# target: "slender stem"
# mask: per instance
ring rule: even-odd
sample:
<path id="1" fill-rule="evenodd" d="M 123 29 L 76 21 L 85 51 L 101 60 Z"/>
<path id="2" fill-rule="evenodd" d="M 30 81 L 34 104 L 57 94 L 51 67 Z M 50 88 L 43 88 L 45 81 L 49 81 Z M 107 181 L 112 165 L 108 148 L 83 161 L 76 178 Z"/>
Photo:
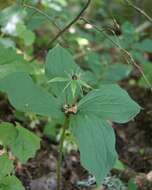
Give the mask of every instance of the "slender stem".
<path id="1" fill-rule="evenodd" d="M 61 172 L 62 158 L 63 145 L 65 137 L 66 130 L 68 126 L 69 122 L 69 118 L 67 117 L 66 117 L 63 127 L 63 131 L 62 132 L 60 141 L 59 146 L 59 156 L 57 164 L 57 169 L 56 173 L 57 175 L 57 190 L 61 190 Z"/>
<path id="2" fill-rule="evenodd" d="M 27 4 L 24 3 L 23 6 L 27 8 L 31 9 L 37 12 L 45 17 L 46 17 L 46 19 L 52 23 L 60 32 L 61 30 L 57 24 L 55 23 L 51 17 L 41 10 L 31 5 Z"/>
<path id="3" fill-rule="evenodd" d="M 151 27 L 151 23 L 148 21 L 147 21 L 143 23 L 136 28 L 135 32 L 138 33 L 142 32 L 148 28 Z"/>
<path id="4" fill-rule="evenodd" d="M 141 14 L 152 23 L 152 19 L 148 14 L 138 7 L 130 2 L 129 0 L 125 0 L 128 4 L 129 6 L 133 8 L 138 12 Z"/>
<path id="5" fill-rule="evenodd" d="M 61 36 L 75 23 L 76 23 L 83 14 L 90 4 L 91 2 L 91 0 L 87 0 L 87 2 L 77 16 L 66 26 L 52 39 L 54 40 L 50 40 L 52 41 L 48 43 L 48 45 L 49 47 L 51 43 L 52 44 Z"/>

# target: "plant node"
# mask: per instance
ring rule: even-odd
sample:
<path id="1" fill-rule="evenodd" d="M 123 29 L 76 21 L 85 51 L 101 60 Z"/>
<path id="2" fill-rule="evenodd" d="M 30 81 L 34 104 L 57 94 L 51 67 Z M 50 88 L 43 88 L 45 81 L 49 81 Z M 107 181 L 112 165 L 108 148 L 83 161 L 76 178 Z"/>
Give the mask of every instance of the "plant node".
<path id="1" fill-rule="evenodd" d="M 75 114 L 77 113 L 77 105 L 75 104 L 71 106 L 66 104 L 63 106 L 63 111 L 66 115 Z"/>

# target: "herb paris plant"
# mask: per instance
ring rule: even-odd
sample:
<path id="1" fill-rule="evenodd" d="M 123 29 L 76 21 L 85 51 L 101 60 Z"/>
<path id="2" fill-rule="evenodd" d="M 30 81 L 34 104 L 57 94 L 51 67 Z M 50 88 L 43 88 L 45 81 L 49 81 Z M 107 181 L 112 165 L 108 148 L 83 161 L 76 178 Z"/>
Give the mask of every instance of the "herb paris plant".
<path id="1" fill-rule="evenodd" d="M 117 154 L 115 150 L 115 137 L 113 128 L 110 125 L 110 120 L 119 123 L 124 123 L 134 118 L 140 112 L 140 106 L 132 100 L 126 92 L 117 85 L 101 85 L 100 89 L 91 89 L 85 77 L 85 72 L 74 62 L 73 58 L 67 50 L 58 45 L 56 47 L 49 51 L 46 60 L 45 69 L 45 73 L 48 79 L 49 92 L 34 83 L 28 74 L 21 72 L 15 72 L 4 77 L 0 82 L 0 90 L 7 94 L 11 104 L 17 109 L 24 112 L 32 112 L 59 120 L 62 124 L 65 123 L 64 129 L 64 133 L 62 136 L 62 143 L 60 143 L 60 150 L 62 153 L 62 147 L 65 131 L 69 128 L 73 134 L 80 150 L 81 163 L 90 173 L 96 177 L 97 184 L 100 185 L 103 181 L 104 177 L 108 174 L 109 170 L 114 166 L 117 158 Z M 58 166 L 58 178 L 60 181 L 60 163 Z M 62 158 L 60 153 L 60 162 Z"/>

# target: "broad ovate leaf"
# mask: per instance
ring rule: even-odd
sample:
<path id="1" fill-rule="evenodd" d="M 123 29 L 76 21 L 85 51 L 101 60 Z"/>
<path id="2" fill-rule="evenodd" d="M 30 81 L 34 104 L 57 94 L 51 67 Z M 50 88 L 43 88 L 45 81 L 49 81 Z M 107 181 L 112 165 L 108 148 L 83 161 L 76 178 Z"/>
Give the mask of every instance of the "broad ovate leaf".
<path id="1" fill-rule="evenodd" d="M 89 93 L 79 102 L 78 107 L 78 112 L 93 115 L 100 117 L 105 120 L 109 120 L 120 123 L 124 123 L 127 122 L 132 119 L 138 114 L 140 110 L 140 106 L 134 101 L 132 100 L 126 91 L 121 88 L 117 85 L 103 85 L 99 88 L 101 89 L 93 90 Z"/>
<path id="2" fill-rule="evenodd" d="M 74 95 L 79 94 L 79 85 L 77 84 L 77 80 L 75 80 L 74 81 L 73 76 L 77 76 L 82 72 L 78 65 L 75 62 L 72 55 L 65 49 L 59 45 L 57 45 L 57 46 L 50 50 L 47 55 L 45 66 L 45 73 L 49 80 L 48 82 L 53 81 L 53 83 L 50 83 L 50 91 L 61 100 L 62 104 L 66 104 L 64 103 L 71 104 L 73 101 Z"/>
<path id="3" fill-rule="evenodd" d="M 0 80 L 0 91 L 6 92 L 11 103 L 17 110 L 25 112 L 33 112 L 40 115 L 52 117 L 57 118 L 62 117 L 63 115 L 55 98 L 50 94 L 39 86 L 35 85 L 30 76 L 22 72 L 16 72 L 5 77 L 4 79 Z"/>
<path id="4" fill-rule="evenodd" d="M 0 143 L 4 146 L 8 146 L 14 141 L 17 136 L 17 132 L 14 125 L 10 123 L 4 122 L 3 121 L 0 125 Z"/>
<path id="5" fill-rule="evenodd" d="M 79 67 L 76 65 L 72 56 L 68 51 L 59 45 L 57 45 L 57 46 L 49 51 L 47 55 L 45 66 L 45 70 L 46 74 L 48 77 L 49 78 L 61 77 L 68 76 L 68 74 L 70 74 L 79 70 Z"/>
<path id="6" fill-rule="evenodd" d="M 77 115 L 71 119 L 71 129 L 73 133 L 79 148 L 80 152 L 80 157 L 82 165 L 93 175 L 95 176 L 98 185 L 100 185 L 103 181 L 106 176 L 115 164 L 117 158 L 117 154 L 115 150 L 115 137 L 113 129 L 107 122 L 102 120 L 95 116 L 91 115 Z"/>
<path id="7" fill-rule="evenodd" d="M 19 125 L 15 126 L 13 124 L 9 123 L 4 123 L 0 124 L 0 141 L 5 147 L 10 149 L 14 156 L 15 156 L 23 163 L 24 163 L 30 158 L 34 157 L 36 152 L 40 147 L 40 138 L 33 133 L 23 127 Z"/>
<path id="8" fill-rule="evenodd" d="M 16 138 L 10 146 L 12 152 L 14 156 L 16 156 L 22 163 L 26 163 L 26 161 L 30 158 L 34 157 L 36 152 L 40 147 L 40 138 L 33 133 L 21 126 L 17 126 L 16 129 L 18 134 Z"/>
<path id="9" fill-rule="evenodd" d="M 15 176 L 7 176 L 3 178 L 0 180 L 0 190 L 25 190 L 20 180 Z"/>
<path id="10" fill-rule="evenodd" d="M 13 161 L 11 159 L 10 161 L 7 155 L 8 154 L 2 154 L 4 155 L 0 155 L 0 180 L 3 176 L 4 177 L 12 172 L 14 167 L 13 165 Z"/>

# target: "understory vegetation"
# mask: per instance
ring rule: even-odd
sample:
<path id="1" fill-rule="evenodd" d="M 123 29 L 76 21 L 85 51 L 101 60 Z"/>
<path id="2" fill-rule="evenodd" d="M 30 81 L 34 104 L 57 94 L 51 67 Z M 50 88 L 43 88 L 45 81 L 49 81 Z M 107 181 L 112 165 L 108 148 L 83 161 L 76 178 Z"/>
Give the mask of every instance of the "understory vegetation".
<path id="1" fill-rule="evenodd" d="M 150 0 L 138 0 L 134 1 L 128 0 L 46 0 L 1 0 L 0 5 L 0 190 L 101 190 L 152 190 L 152 150 L 151 146 L 152 128 L 152 18 L 152 4 Z"/>

